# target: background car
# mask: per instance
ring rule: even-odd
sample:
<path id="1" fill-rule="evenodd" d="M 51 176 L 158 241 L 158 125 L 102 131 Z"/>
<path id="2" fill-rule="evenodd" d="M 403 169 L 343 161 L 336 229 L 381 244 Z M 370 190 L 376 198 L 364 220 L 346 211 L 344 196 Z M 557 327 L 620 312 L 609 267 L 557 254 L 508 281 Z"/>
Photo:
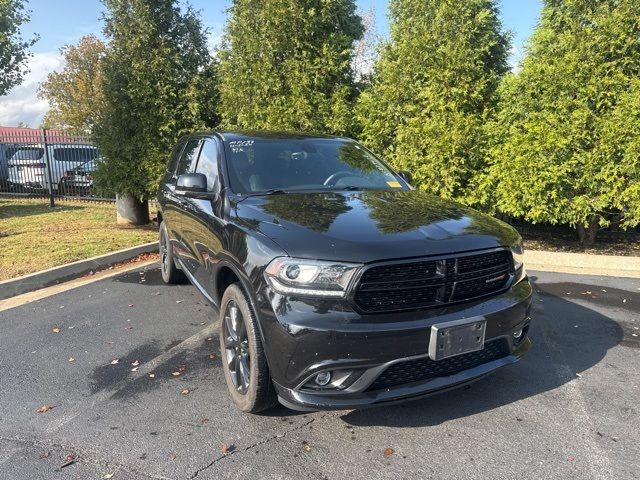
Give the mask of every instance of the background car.
<path id="1" fill-rule="evenodd" d="M 94 173 L 97 168 L 97 162 L 100 160 L 92 160 L 65 172 L 59 183 L 58 192 L 63 195 L 76 195 L 89 196 L 93 194 L 94 186 Z"/>
<path id="2" fill-rule="evenodd" d="M 53 191 L 57 193 L 64 188 L 63 179 L 67 173 L 99 157 L 98 148 L 92 145 L 74 144 L 55 144 L 47 146 L 47 157 L 44 145 L 34 144 L 19 147 L 8 161 L 8 181 L 15 186 L 24 190 L 48 190 L 50 183 Z M 50 163 L 51 179 L 47 170 L 47 159 Z"/>
<path id="3" fill-rule="evenodd" d="M 10 185 L 8 181 L 9 172 L 8 161 L 20 147 L 19 145 L 12 143 L 0 143 L 0 191 L 10 191 Z"/>

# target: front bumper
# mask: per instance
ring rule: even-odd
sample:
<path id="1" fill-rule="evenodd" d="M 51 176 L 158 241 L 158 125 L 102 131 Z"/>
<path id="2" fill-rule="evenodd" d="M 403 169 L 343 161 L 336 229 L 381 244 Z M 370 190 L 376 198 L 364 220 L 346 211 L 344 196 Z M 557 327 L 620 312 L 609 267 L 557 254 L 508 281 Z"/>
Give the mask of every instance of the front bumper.
<path id="1" fill-rule="evenodd" d="M 502 294 L 468 303 L 414 312 L 361 315 L 339 303 L 327 301 L 304 301 L 276 295 L 270 292 L 261 299 L 259 315 L 266 353 L 271 373 L 280 401 L 289 408 L 304 410 L 320 410 L 361 408 L 418 398 L 467 384 L 484 376 L 498 368 L 515 362 L 531 348 L 531 342 L 527 337 L 516 343 L 512 332 L 528 327 L 532 293 L 530 282 L 526 278 Z M 431 325 L 471 317 L 486 318 L 485 346 L 491 343 L 500 344 L 504 354 L 492 357 L 488 361 L 449 373 L 386 388 L 374 388 L 376 379 L 392 365 L 427 358 Z M 356 380 L 339 390 L 316 390 L 308 388 L 308 383 L 319 371 L 356 370 Z"/>

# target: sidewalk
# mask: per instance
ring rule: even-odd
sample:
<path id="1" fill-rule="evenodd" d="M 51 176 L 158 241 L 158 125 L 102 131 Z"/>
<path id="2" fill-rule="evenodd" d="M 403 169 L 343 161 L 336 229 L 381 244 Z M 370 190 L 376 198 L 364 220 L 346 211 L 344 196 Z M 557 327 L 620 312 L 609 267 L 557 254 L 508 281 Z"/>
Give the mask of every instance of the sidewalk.
<path id="1" fill-rule="evenodd" d="M 599 255 L 576 253 L 557 252 L 525 250 L 525 266 L 527 270 L 536 270 L 553 272 L 623 277 L 640 278 L 640 257 L 626 256 Z"/>

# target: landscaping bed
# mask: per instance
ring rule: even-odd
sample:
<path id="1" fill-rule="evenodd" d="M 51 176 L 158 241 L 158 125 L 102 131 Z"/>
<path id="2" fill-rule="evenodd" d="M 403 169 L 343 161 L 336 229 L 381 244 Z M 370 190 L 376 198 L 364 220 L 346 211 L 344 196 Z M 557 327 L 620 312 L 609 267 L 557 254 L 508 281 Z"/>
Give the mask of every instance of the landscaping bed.
<path id="1" fill-rule="evenodd" d="M 157 240 L 157 229 L 151 224 L 145 227 L 116 226 L 115 205 L 108 203 L 78 202 L 79 201 L 57 202 L 57 207 L 51 208 L 41 200 L 0 198 L 0 280 L 4 280 L 75 261 L 146 243 Z"/>

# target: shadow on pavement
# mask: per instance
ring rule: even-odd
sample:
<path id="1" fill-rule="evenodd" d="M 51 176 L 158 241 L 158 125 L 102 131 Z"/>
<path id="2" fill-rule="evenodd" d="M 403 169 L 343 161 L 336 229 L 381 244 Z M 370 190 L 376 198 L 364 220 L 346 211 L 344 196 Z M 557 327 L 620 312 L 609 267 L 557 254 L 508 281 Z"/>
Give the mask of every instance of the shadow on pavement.
<path id="1" fill-rule="evenodd" d="M 576 374 L 582 372 L 599 363 L 610 348 L 623 344 L 626 336 L 618 323 L 596 311 L 568 301 L 559 295 L 566 295 L 569 287 L 558 284 L 544 284 L 536 287 L 530 334 L 534 347 L 520 362 L 502 369 L 464 389 L 455 390 L 416 401 L 389 407 L 355 411 L 342 415 L 342 420 L 351 425 L 368 426 L 411 427 L 437 425 L 452 419 L 465 417 L 487 411 L 552 390 L 577 379 Z M 578 285 L 581 292 L 589 286 Z"/>

